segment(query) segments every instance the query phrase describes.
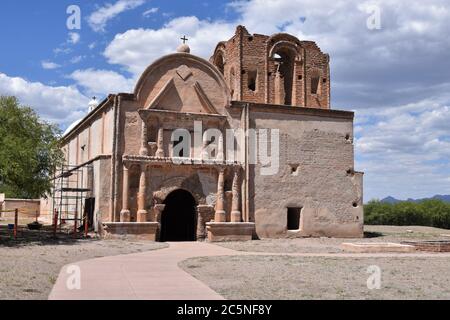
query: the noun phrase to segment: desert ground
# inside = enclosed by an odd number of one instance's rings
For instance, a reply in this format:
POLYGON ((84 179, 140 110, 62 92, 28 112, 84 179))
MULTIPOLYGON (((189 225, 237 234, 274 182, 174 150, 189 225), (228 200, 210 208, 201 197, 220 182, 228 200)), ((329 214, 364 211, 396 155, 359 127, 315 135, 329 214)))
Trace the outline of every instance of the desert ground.
POLYGON ((181 264, 182 268, 220 294, 227 299, 238 300, 257 299, 272 299, 276 300, 303 299, 450 299, 450 257, 444 258, 408 258, 404 257, 384 258, 307 257, 278 256, 241 256, 198 258, 189 259, 181 264), (367 271, 370 265, 378 265, 381 270, 381 289, 368 290, 367 280, 370 275, 367 271))
POLYGON ((239 300, 244 299, 450 299, 450 257, 409 257, 404 254, 398 254, 394 257, 358 257, 338 256, 344 252, 340 247, 341 242, 400 242, 406 240, 450 240, 450 230, 425 227, 365 226, 366 239, 342 239, 320 238, 292 239, 272 239, 248 242, 228 242, 219 245, 235 250, 260 253, 252 256, 202 257, 193 258, 182 262, 179 266, 226 298, 239 300), (367 286, 368 266, 378 266, 381 271, 381 288, 369 290, 367 286), (312 256, 290 256, 288 255, 308 253, 312 256))
MULTIPOLYGON (((216 244, 236 251, 236 255, 211 257, 198 257, 182 261, 179 265, 183 270, 204 283, 227 299, 450 299, 450 255, 443 256, 438 254, 417 255, 397 254, 391 257, 357 256, 348 257, 340 248, 341 242, 399 242, 405 240, 420 240, 449 239, 450 230, 422 227, 366 226, 366 239, 337 239, 323 238, 291 239, 275 239, 246 242, 231 242, 216 244), (381 289, 367 289, 368 266, 377 265, 381 271, 381 289), (238 255, 241 251, 254 252, 254 255, 238 255)), ((71 236, 60 234, 57 239, 53 239, 48 229, 37 232, 20 230, 18 239, 14 240, 5 225, 0 226, 0 299, 46 299, 62 267, 67 264, 104 256, 111 256, 166 248, 168 244, 126 239, 100 240, 95 238, 87 239, 75 239, 71 236)))
POLYGON ((0 224, 0 300, 4 299, 13 300, 19 299, 40 300, 46 300, 52 288, 61 269, 64 265, 88 259, 153 250, 167 247, 167 244, 144 241, 130 241, 125 239, 101 240, 95 238, 85 239, 75 239, 71 236, 64 234, 59 234, 57 240, 53 238, 48 226, 45 230, 31 232, 22 227, 19 233, 19 237, 15 241, 11 235, 5 224, 10 221, 2 220, 0 224))

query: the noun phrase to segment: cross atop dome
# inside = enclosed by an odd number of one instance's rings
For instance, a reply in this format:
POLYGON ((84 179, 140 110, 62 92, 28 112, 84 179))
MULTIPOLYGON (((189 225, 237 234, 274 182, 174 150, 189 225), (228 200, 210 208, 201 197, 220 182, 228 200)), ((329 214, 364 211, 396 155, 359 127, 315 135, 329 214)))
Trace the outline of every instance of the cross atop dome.
POLYGON ((182 43, 177 49, 177 52, 180 53, 190 53, 190 48, 186 43, 189 39, 185 36, 181 37, 183 38, 179 38, 183 41, 183 45, 182 43))

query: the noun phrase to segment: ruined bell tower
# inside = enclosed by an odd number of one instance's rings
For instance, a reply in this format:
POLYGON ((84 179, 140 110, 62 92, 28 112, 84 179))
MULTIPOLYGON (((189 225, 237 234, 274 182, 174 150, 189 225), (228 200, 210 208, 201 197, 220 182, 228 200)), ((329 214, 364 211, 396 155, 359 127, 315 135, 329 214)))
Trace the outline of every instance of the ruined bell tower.
POLYGON ((230 89, 233 100, 264 104, 287 105, 299 107, 330 109, 330 78, 329 55, 322 53, 314 41, 301 41, 292 35, 281 33, 270 36, 249 33, 244 26, 238 26, 235 35, 229 40, 218 44, 210 61, 218 68, 223 75, 230 89))

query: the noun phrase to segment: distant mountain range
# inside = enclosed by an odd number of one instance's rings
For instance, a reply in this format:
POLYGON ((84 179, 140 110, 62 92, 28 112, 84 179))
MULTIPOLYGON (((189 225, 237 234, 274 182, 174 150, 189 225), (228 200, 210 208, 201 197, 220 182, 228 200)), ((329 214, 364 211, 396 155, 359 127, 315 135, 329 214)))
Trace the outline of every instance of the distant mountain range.
POLYGON ((436 195, 430 198, 414 199, 412 199, 410 198, 406 200, 399 200, 391 196, 389 196, 381 200, 382 201, 380 202, 393 204, 406 201, 413 202, 417 202, 415 203, 421 202, 425 200, 435 199, 444 201, 445 202, 449 202, 450 204, 450 195, 436 195))

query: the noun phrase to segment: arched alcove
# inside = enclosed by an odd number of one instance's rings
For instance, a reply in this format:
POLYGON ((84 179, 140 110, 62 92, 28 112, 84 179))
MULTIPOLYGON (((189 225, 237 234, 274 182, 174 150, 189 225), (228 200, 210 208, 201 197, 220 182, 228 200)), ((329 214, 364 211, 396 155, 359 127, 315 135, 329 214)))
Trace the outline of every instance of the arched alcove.
POLYGON ((160 241, 164 242, 169 241, 196 241, 197 219, 197 209, 196 211, 197 203, 191 193, 182 189, 177 189, 169 194, 164 201, 165 208, 161 217, 161 226, 160 241))

